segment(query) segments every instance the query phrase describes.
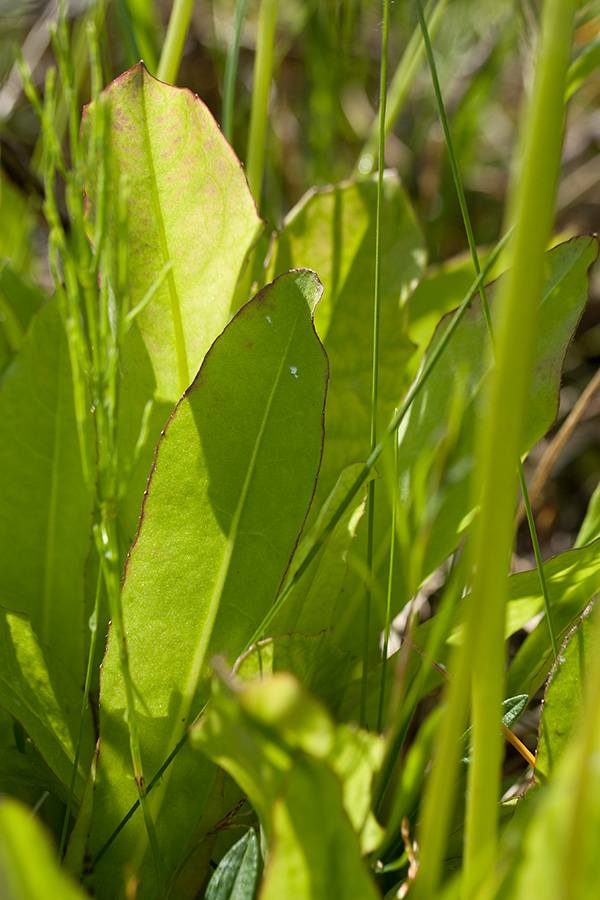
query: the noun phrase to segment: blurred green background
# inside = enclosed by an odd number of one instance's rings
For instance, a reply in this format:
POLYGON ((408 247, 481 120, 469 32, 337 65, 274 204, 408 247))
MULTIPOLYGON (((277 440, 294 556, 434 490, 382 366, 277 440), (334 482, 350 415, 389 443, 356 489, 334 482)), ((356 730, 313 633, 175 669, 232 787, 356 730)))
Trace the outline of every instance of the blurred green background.
MULTIPOLYGON (((309 188, 364 175, 375 164, 366 146, 377 115, 382 12, 380 0, 281 0, 277 7, 274 76, 271 90, 261 213, 272 231, 309 188)), ((476 239, 484 247, 499 237, 521 99, 529 87, 541 0, 451 0, 445 4, 434 42, 441 81, 476 239)), ((0 0, 0 258, 11 261, 0 277, 0 365, 4 346, 18 341, 19 323, 12 323, 2 298, 16 286, 30 295, 32 313, 52 286, 46 260, 47 231, 42 213, 43 191, 40 179, 41 149, 39 122, 23 92, 14 61, 19 46, 42 92, 46 70, 54 62, 46 25, 58 14, 56 0, 0 0)), ((465 251, 466 241, 426 64, 420 62, 407 82, 405 96, 387 141, 385 164, 398 170, 409 192, 425 234, 432 266, 465 251)), ((171 0, 73 0, 68 5, 72 29, 73 62, 82 107, 90 98, 85 22, 92 17, 99 28, 106 84, 142 58, 151 72, 155 72, 172 6, 171 0)), ((578 425, 558 457, 536 507, 545 557, 571 545, 600 476, 600 394, 592 396, 578 425)), ((598 230, 600 205, 600 72, 593 69, 570 98, 556 230, 562 238, 598 230)), ((220 123, 225 64, 234 29, 236 0, 196 0, 176 84, 197 93, 220 123)), ((600 286, 598 276, 592 279, 590 302, 567 358, 558 427, 600 365, 600 286)), ((241 160, 245 160, 260 2, 249 0, 243 25, 236 82, 232 142, 241 160)), ((412 0, 397 0, 392 4, 389 55, 390 80, 403 57, 418 23, 412 0)), ((581 7, 576 36, 576 55, 600 46, 600 2, 596 0, 581 7)), ((549 442, 546 438, 533 452, 528 465, 531 470, 549 442)), ((528 556, 528 538, 522 529, 518 552, 528 556)), ((59 96, 58 125, 64 134, 66 127, 59 96)))

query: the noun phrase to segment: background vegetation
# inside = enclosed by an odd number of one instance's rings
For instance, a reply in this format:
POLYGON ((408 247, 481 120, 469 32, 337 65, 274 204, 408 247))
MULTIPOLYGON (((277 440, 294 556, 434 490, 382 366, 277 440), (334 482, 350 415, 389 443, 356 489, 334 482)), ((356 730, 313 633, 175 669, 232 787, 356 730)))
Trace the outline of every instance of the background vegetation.
MULTIPOLYGON (((356 897, 419 895, 520 896, 542 877, 542 896, 559 896, 578 858, 572 896, 583 897, 596 876, 590 843, 599 804, 581 794, 597 737, 600 679, 590 675, 589 723, 569 752, 558 735, 575 733, 583 690, 577 661, 597 659, 593 616, 586 616, 563 650, 565 664, 546 692, 546 732, 537 730, 552 648, 536 571, 505 582, 500 550, 500 578, 509 602, 504 721, 521 739, 513 742, 550 789, 530 791, 498 843, 494 819, 508 820, 533 775, 515 749, 500 767, 494 676, 505 665, 502 637, 463 594, 472 587, 493 609, 492 590, 470 576, 458 545, 475 511, 466 486, 473 456, 485 457, 473 400, 486 378, 487 313, 469 311, 400 429, 398 456, 369 441, 370 343, 362 344, 375 281, 381 286, 380 439, 418 370, 439 318, 460 303, 474 280, 461 209, 413 2, 390 6, 385 166, 398 172, 376 183, 383 18, 381 3, 360 1, 194 2, 188 29, 184 3, 99 2, 0 4, 0 351, 3 471, 21 472, 55 418, 53 505, 62 521, 42 534, 31 510, 48 489, 42 470, 4 487, 3 569, 2 789, 26 802, 54 833, 67 867, 99 896, 253 897, 265 861, 259 896, 356 897), (190 133, 191 96, 156 85, 136 63, 163 81, 192 89, 213 113, 245 168, 264 230, 233 156, 219 143, 193 145, 215 185, 229 185, 223 207, 194 206, 193 161, 157 173, 139 148, 149 141, 162 160, 190 133), (320 456, 323 389, 329 371, 323 457, 314 499, 278 605, 271 608, 285 571, 236 536, 259 534, 287 562, 302 529, 320 456), (206 578, 210 605, 186 675, 187 618, 206 578), (261 458, 255 438, 257 385, 271 384, 274 400, 261 426, 269 451, 261 458), (311 372, 299 397, 278 386, 282 358, 296 380, 299 359, 311 372), (208 700, 208 659, 226 653, 240 681, 220 662, 207 716, 187 734, 208 700), (143 526, 120 585, 159 435, 167 423, 145 502, 143 526), (539 848, 558 820, 563 849, 546 873, 539 848), (174 237, 185 249, 186 269, 151 250, 174 237), (326 286, 314 320, 328 360, 309 323, 321 290, 311 276, 283 274, 308 265, 326 286), (263 308, 295 359, 265 342, 263 308), (209 574, 207 547, 218 556, 225 533, 226 576, 209 574), (236 598, 250 589, 257 572, 263 585, 240 620, 236 598), (242 10, 239 56, 227 89, 236 13, 242 10), (75 585, 82 593, 85 629, 68 613, 75 585), (98 726, 99 667, 109 618, 113 633, 102 671, 102 702, 98 726), (147 198, 173 175, 176 203, 147 198), (444 725, 441 686, 447 669, 455 677, 444 725), (188 470, 191 456, 209 480, 206 496, 188 470), (256 345, 264 349, 264 371, 239 352, 256 345), (276 468, 288 445, 304 447, 292 466, 276 468), (472 748, 463 729, 473 679, 472 748), (173 360, 159 348, 174 317, 173 360), (233 313, 279 275, 274 285, 243 309, 216 340, 233 313), (222 425, 201 429, 218 400, 222 425), (365 581, 374 604, 370 619, 361 612, 365 581), (79 714, 87 654, 88 712, 79 714), (380 644, 395 652, 401 635, 408 639, 386 667, 380 644), (165 689, 165 672, 185 686, 178 695, 165 689), (83 792, 99 726, 102 741, 83 792), (135 795, 143 813, 126 824, 135 795), (382 484, 374 507, 374 462, 382 484), (436 665, 406 650, 414 642, 436 665), (186 391, 210 345, 200 378, 186 391), (342 302, 362 316, 343 318, 342 302), (99 90, 129 70, 98 100, 99 90), (225 402, 223 385, 239 385, 225 402), (225 860, 208 888, 210 869, 225 860)), ((508 415, 506 465, 511 479, 517 454, 530 452, 525 463, 555 618, 555 652, 598 589, 598 535, 600 313, 594 243, 581 235, 596 231, 599 194, 599 7, 593 1, 579 7, 566 90, 568 117, 552 242, 559 247, 546 257, 540 337, 533 339, 534 388, 521 392, 516 373, 528 351, 511 351, 497 318, 502 285, 490 292, 503 387, 515 398, 508 415)), ((503 233, 518 136, 537 130, 521 118, 533 85, 542 9, 534 0, 442 0, 427 7, 440 82, 476 244, 484 262, 503 233)), ((0 871, 15 896, 34 897, 49 887, 27 880, 28 859, 40 855, 57 896, 78 895, 19 806, 0 808, 6 845, 0 871)), ((523 207, 516 220, 535 223, 521 247, 535 271, 535 240, 547 245, 546 193, 523 207)), ((535 568, 529 529, 521 524, 512 556, 513 573, 535 568)), ((493 560, 495 538, 480 537, 478 574, 493 560)), ((443 342, 439 328, 424 360, 428 366, 443 342)), ((491 257, 494 276, 507 264, 491 257)))

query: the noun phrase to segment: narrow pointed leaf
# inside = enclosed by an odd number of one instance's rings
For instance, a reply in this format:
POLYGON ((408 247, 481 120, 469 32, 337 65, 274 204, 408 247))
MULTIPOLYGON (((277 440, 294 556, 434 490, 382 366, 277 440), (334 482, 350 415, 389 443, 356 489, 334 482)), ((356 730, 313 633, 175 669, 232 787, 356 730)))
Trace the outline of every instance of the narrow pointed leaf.
MULTIPOLYGON (((154 775, 207 700, 210 662, 217 653, 236 660, 276 598, 310 505, 322 452, 324 395, 327 375, 327 359, 313 329, 312 312, 322 288, 314 273, 302 271, 287 274, 262 291, 240 311, 211 348, 194 383, 176 407, 159 445, 145 501, 139 535, 128 560, 122 597, 132 678, 136 692, 143 759, 147 781, 154 775)), ((115 640, 111 638, 103 667, 101 687, 101 745, 92 826, 92 856, 99 850, 136 798, 123 711, 125 702, 115 640)), ((201 813, 214 777, 214 766, 184 748, 151 796, 167 875, 171 872, 201 813)), ((99 862, 93 885, 99 898, 113 896, 127 862, 139 867, 146 834, 138 812, 99 862)), ((153 867, 149 857, 140 869, 143 876, 138 897, 154 896, 153 867)))
POLYGON ((230 850, 221 861, 211 880, 206 893, 206 900, 253 900, 258 880, 260 857, 257 835, 253 830, 249 830, 230 850))

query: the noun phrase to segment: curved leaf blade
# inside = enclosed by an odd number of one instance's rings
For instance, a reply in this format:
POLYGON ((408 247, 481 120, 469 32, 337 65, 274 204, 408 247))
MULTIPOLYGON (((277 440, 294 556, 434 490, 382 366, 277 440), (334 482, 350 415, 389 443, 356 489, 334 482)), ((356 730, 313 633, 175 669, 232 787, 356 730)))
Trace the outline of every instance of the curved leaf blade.
MULTIPOLYGON (((101 96, 110 116, 109 141, 115 179, 125 175, 129 186, 127 267, 131 307, 139 303, 156 281, 166 262, 173 264, 163 284, 147 307, 138 315, 125 340, 121 358, 122 380, 119 428, 120 452, 125 460, 130 459, 139 435, 143 409, 150 399, 156 403, 149 438, 120 517, 128 547, 136 534, 142 497, 156 443, 173 406, 192 381, 207 350, 228 321, 234 289, 246 257, 262 226, 241 165, 206 106, 192 92, 158 82, 140 62, 109 85, 101 96)), ((94 224, 97 186, 93 178, 86 185, 89 220, 94 224)), ((93 103, 84 110, 83 133, 92 135, 96 107, 93 103)), ((117 224, 110 225, 111 237, 116 241, 117 224)))
MULTIPOLYGON (((209 660, 217 653, 236 659, 276 598, 311 502, 322 451, 324 398, 328 361, 312 326, 312 312, 322 290, 314 273, 299 270, 282 277, 262 291, 238 313, 209 351, 196 379, 177 406, 163 434, 146 495, 139 535, 128 560, 122 598, 131 673, 137 695, 142 754, 148 779, 157 771, 208 697, 209 660)), ((101 747, 95 793, 92 854, 98 850, 136 799, 123 714, 125 703, 115 640, 111 637, 103 668, 101 688, 101 747)), ((151 796, 161 811, 157 827, 167 873, 172 871, 209 794, 215 767, 207 761, 201 765, 185 747, 151 796), (196 802, 188 803, 191 790, 196 802)), ((113 895, 124 863, 142 860, 144 833, 138 816, 134 816, 99 863, 94 887, 99 897, 113 895)), ((151 876, 141 881, 140 898, 155 889, 151 876)), ((152 872, 152 865, 141 865, 140 872, 152 872)))

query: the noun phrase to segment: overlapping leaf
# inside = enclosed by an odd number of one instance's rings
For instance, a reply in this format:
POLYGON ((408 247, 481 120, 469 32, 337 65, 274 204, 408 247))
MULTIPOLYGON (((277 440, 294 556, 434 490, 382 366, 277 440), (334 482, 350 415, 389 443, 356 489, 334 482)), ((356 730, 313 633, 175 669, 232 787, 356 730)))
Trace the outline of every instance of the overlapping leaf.
MULTIPOLYGON (((283 276, 243 307, 211 348, 196 379, 177 406, 160 441, 145 501, 140 531, 128 561, 122 597, 132 679, 135 687, 143 757, 147 780, 157 771, 208 697, 209 662, 216 653, 225 654, 232 662, 242 651, 274 601, 298 539, 312 497, 322 451, 324 394, 327 374, 326 357, 312 326, 312 311, 322 289, 314 273, 299 271, 283 276)), ((101 690, 101 745, 92 824, 91 856, 97 852, 136 798, 124 712, 125 700, 116 644, 112 638, 103 667, 101 690)), ((202 811, 214 777, 214 766, 184 748, 153 793, 153 806, 167 874, 172 871, 202 811)), ((151 861, 143 862, 146 836, 139 815, 134 816, 96 868, 94 887, 100 898, 113 896, 126 864, 131 863, 143 874, 139 897, 155 896, 151 861)))
POLYGON ((380 737, 351 731, 347 726, 335 726, 324 710, 291 675, 282 674, 235 691, 221 685, 215 687, 209 713, 194 729, 192 742, 229 772, 249 796, 260 817, 269 844, 260 898, 294 897, 317 900, 333 897, 366 900, 377 897, 377 892, 361 860, 358 833, 363 833, 365 853, 377 846, 382 835, 369 811, 371 780, 381 761, 382 745, 380 737))

